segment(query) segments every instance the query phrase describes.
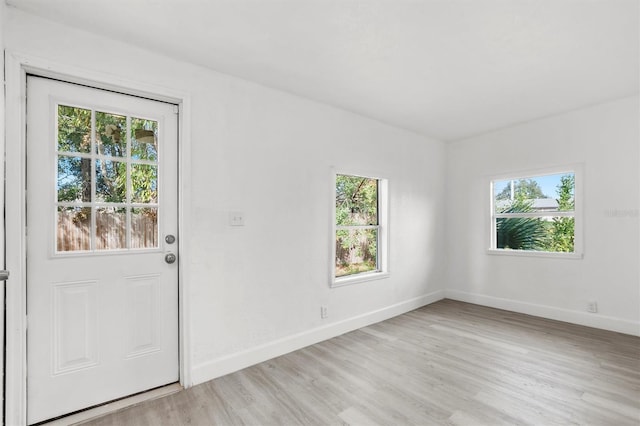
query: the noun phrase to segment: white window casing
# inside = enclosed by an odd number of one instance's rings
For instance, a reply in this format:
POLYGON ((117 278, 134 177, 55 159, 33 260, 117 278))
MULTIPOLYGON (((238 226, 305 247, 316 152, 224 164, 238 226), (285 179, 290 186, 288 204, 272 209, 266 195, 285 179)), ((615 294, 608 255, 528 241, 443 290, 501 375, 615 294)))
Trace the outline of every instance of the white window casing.
POLYGON ((336 287, 387 278, 389 274, 389 224, 388 215, 389 207, 388 180, 372 174, 357 173, 346 171, 338 171, 332 168, 331 179, 331 222, 330 251, 331 255, 330 260, 330 287, 336 287), (356 225, 340 226, 336 224, 336 205, 335 201, 336 187, 336 179, 337 175, 356 176, 371 179, 376 179, 378 183, 378 225, 356 225), (377 229, 378 240, 377 241, 377 265, 376 270, 372 271, 357 273, 351 275, 336 277, 336 231, 343 230, 365 230, 368 229, 377 229))

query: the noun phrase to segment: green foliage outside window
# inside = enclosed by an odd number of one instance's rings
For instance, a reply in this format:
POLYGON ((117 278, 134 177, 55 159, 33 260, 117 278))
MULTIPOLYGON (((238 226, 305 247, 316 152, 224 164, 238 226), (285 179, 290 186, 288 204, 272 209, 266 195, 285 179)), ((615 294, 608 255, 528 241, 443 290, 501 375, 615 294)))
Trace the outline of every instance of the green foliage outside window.
MULTIPOLYGON (((496 249, 530 250, 552 252, 574 252, 575 234, 575 217, 558 216, 552 217, 542 215, 537 217, 496 218, 496 228, 497 234, 496 249)), ((496 200, 508 200, 503 207, 498 209, 497 213, 535 213, 534 199, 546 198, 534 180, 521 179, 514 184, 515 190, 511 200, 511 188, 507 187, 496 195, 496 200)), ((569 174, 562 176, 556 190, 558 207, 557 211, 561 212, 574 211, 575 205, 574 191, 575 187, 575 175, 569 174)))
MULTIPOLYGON (((541 199, 548 198, 543 192, 538 183, 533 179, 520 179, 514 182, 515 195, 521 199, 541 199)), ((511 190, 510 186, 506 186, 500 193, 496 195, 496 200, 506 200, 510 199, 511 193, 510 195, 511 190)))
MULTIPOLYGON (((575 228, 575 217, 554 217, 553 224, 550 235, 550 239, 547 243, 546 247, 548 251, 559 252, 574 252, 575 228)), ((561 177, 561 182, 557 189, 558 195, 558 207, 560 211, 574 211, 575 207, 574 191, 575 183, 575 175, 566 175, 561 177)))
POLYGON ((378 181, 374 179, 356 176, 336 175, 336 225, 339 229, 336 232, 336 277, 377 270, 378 246, 378 181))
POLYGON ((58 251, 90 250, 89 234, 95 235, 95 248, 118 249, 126 247, 126 226, 130 226, 131 248, 148 248, 157 246, 158 164, 158 121, 126 116, 59 104, 57 112, 57 191, 58 211, 58 251), (131 207, 132 203, 151 206, 149 208, 131 207))
MULTIPOLYGON (((92 132, 92 110, 75 107, 60 105, 58 109, 58 132, 57 149, 60 153, 58 163, 58 201, 76 201, 91 202, 91 182, 95 179, 96 195, 102 202, 122 203, 126 201, 127 185, 127 158, 153 161, 157 159, 157 121, 132 118, 130 126, 131 150, 130 156, 127 155, 127 117, 96 111, 94 133, 96 154, 104 157, 95 162, 96 177, 91 176, 91 159, 87 157, 91 154, 92 132), (87 156, 77 156, 82 153, 87 156)), ((139 203, 157 203, 157 166, 153 164, 132 164, 130 170, 131 201, 139 203)))
MULTIPOLYGON (((496 218, 497 240, 497 248, 502 249, 527 250, 543 250, 547 236, 546 224, 541 218, 496 218)), ((532 202, 521 198, 515 198, 508 207, 503 210, 502 213, 527 213, 533 211, 532 202)))

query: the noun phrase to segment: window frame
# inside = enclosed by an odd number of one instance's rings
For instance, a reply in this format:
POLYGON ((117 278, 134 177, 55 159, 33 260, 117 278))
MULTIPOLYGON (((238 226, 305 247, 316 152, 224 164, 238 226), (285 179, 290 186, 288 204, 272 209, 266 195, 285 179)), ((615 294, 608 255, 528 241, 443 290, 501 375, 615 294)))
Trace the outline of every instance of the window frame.
POLYGON ((337 287, 386 278, 389 276, 389 222, 388 217, 389 195, 389 184, 388 179, 380 177, 378 173, 365 173, 332 169, 331 176, 331 204, 330 268, 330 287, 337 287), (338 175, 352 176, 378 180, 378 225, 362 225, 338 226, 336 223, 336 179, 338 175), (341 229, 378 229, 377 254, 377 269, 373 271, 362 272, 350 275, 340 277, 336 277, 336 232, 341 229))
POLYGON ((583 187, 584 181, 583 164, 577 163, 563 166, 550 167, 541 169, 529 170, 506 173, 492 176, 488 179, 489 195, 489 247, 486 252, 491 255, 506 256, 541 257, 563 259, 584 259, 583 230, 584 194, 583 187), (574 177, 574 212, 538 212, 499 214, 495 213, 494 185, 496 181, 527 179, 563 173, 572 173, 574 177), (532 250, 505 249, 497 248, 497 238, 496 219, 501 217, 516 218, 559 217, 574 217, 574 252, 552 252, 532 250))

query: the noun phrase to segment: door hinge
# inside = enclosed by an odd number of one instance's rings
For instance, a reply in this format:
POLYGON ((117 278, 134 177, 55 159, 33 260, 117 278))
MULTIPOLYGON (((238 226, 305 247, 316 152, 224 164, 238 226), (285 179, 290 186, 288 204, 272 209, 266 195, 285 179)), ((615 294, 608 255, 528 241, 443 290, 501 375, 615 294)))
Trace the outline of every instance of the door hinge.
POLYGON ((180 107, 179 105, 175 105, 174 104, 173 109, 174 114, 179 114, 180 112, 180 107))

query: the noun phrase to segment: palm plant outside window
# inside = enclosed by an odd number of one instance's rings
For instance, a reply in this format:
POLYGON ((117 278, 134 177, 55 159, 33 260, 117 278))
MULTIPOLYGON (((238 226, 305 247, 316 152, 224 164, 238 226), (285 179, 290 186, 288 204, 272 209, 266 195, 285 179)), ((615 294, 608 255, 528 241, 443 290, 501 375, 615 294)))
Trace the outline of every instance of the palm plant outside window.
POLYGON ((576 199, 575 192, 576 176, 574 171, 560 173, 492 181, 492 231, 493 237, 492 248, 498 250, 512 250, 557 253, 576 253, 576 199))

